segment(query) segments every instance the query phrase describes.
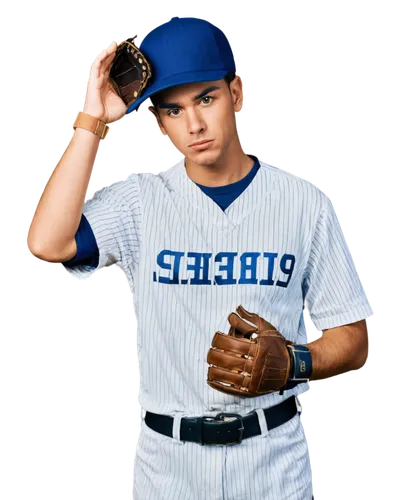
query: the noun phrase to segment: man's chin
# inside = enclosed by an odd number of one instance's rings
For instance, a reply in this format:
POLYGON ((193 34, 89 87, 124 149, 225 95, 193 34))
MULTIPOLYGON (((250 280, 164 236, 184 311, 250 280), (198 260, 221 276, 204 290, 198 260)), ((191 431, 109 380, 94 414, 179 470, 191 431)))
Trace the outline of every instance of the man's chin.
POLYGON ((186 156, 193 163, 202 166, 212 166, 218 163, 220 159, 220 152, 216 149, 209 148, 202 151, 192 152, 186 156))

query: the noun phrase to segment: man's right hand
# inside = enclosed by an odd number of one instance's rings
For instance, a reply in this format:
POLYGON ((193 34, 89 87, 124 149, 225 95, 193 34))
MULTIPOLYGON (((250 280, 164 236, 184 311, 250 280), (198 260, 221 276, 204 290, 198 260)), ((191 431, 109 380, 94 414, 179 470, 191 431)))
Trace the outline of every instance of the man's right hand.
POLYGON ((109 81, 109 72, 116 53, 117 45, 114 40, 108 48, 102 51, 96 58, 91 67, 89 80, 87 88, 87 92, 83 112, 91 115, 107 123, 111 123, 116 121, 123 117, 126 113, 127 107, 121 98, 114 91, 109 81))

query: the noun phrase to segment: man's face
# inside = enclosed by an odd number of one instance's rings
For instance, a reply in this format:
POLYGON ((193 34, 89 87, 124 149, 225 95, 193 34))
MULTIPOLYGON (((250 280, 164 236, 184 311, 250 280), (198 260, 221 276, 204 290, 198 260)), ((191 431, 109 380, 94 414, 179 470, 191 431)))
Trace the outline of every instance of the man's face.
POLYGON ((180 85, 161 91, 158 95, 158 104, 156 109, 152 106, 148 108, 156 117, 162 133, 168 136, 177 149, 185 156, 197 164, 211 165, 219 161, 223 157, 231 142, 237 139, 235 112, 240 110, 242 105, 242 87, 240 77, 236 76, 230 84, 230 89, 224 80, 185 84, 180 85), (211 141, 205 149, 197 150, 191 146, 194 142, 205 140, 211 141))

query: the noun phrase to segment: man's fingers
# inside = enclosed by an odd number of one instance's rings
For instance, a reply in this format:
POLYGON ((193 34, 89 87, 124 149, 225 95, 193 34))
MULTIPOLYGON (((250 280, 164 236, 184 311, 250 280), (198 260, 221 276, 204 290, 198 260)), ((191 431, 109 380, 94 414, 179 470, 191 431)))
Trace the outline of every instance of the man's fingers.
POLYGON ((115 51, 108 55, 107 58, 103 60, 102 67, 102 68, 106 74, 108 72, 115 58, 115 51))
POLYGON ((100 68, 103 62, 108 60, 114 56, 116 52, 116 43, 112 42, 108 48, 103 50, 96 58, 92 66, 94 68, 100 68))
MULTIPOLYGON (((116 45, 113 41, 114 48, 110 49, 110 48, 103 50, 95 60, 91 67, 91 71, 95 78, 99 78, 103 74, 105 73, 111 64, 114 58, 116 53, 115 49, 116 45)), ((111 47, 112 43, 110 46, 111 47)))

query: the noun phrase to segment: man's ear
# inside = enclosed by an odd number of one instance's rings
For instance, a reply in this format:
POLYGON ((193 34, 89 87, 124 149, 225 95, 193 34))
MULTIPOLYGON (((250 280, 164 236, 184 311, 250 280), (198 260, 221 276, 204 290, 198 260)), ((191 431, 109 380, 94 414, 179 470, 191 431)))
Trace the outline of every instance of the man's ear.
POLYGON ((156 125, 159 120, 158 114, 155 108, 150 104, 150 103, 146 105, 146 109, 152 114, 150 115, 154 118, 153 119, 154 122, 156 125))
POLYGON ((168 135, 162 123, 159 115, 155 107, 153 106, 149 106, 148 109, 153 113, 157 120, 157 122, 163 135, 168 135))
POLYGON ((243 92, 242 81, 239 75, 236 75, 234 79, 230 82, 230 88, 234 110, 236 112, 240 111, 242 107, 243 103, 243 92))

